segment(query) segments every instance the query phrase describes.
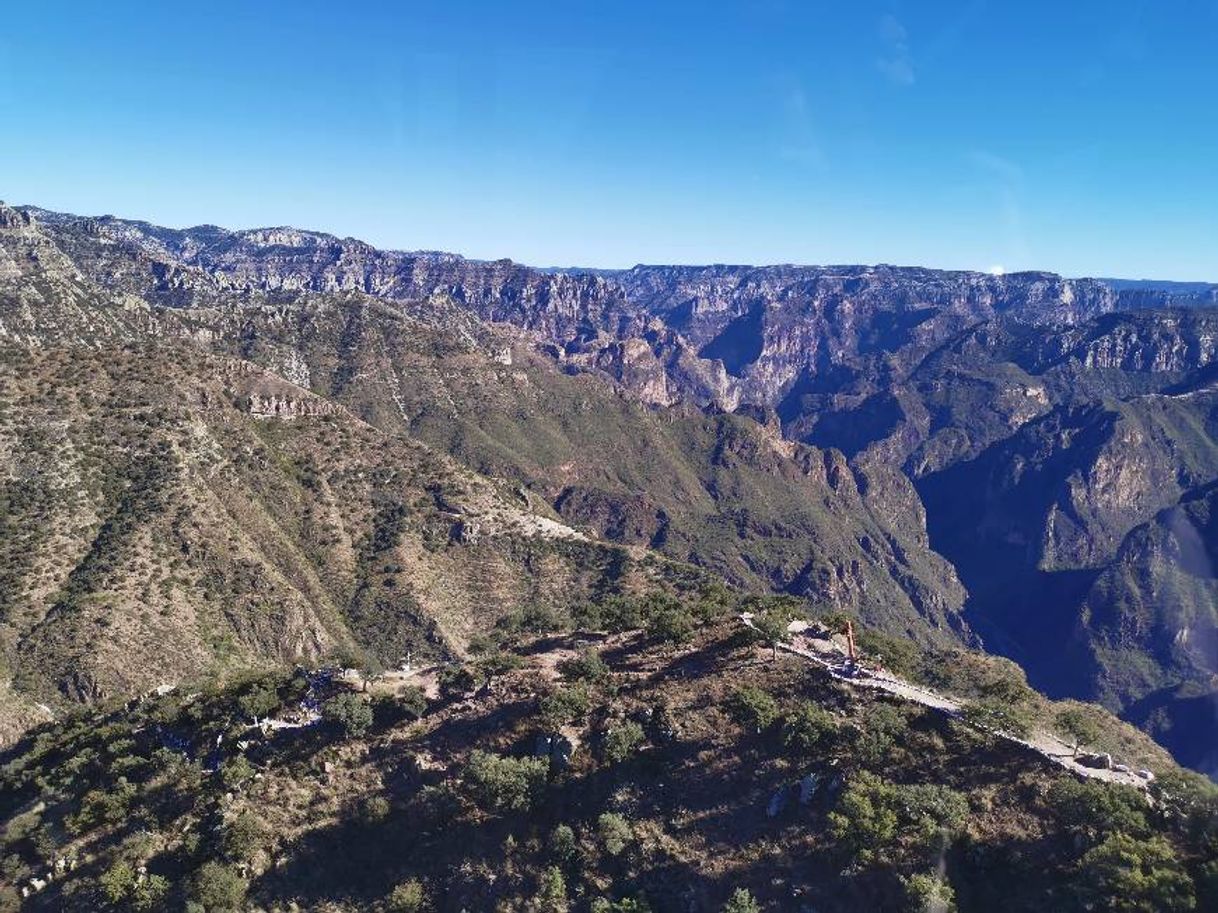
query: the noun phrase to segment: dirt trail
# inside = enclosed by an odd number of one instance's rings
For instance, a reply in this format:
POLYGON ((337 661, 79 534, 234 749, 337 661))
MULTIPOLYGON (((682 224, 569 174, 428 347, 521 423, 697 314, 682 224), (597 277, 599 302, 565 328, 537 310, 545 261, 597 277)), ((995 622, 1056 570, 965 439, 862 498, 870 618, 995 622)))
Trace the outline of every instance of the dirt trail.
MULTIPOLYGON (((791 643, 778 643, 777 648, 810 661, 827 670, 833 677, 856 686, 883 691, 905 700, 954 716, 960 714, 963 708, 961 701, 909 682, 887 672, 870 669, 851 663, 844 649, 831 638, 817 637, 804 630, 793 634, 791 643)), ((1144 790, 1150 779, 1130 769, 1109 769, 1084 766, 1075 759, 1073 747, 1047 730, 1033 730, 1026 739, 1000 730, 991 730, 996 736, 1025 747, 1082 777, 1130 785, 1144 790)), ((754 627, 751 613, 744 613, 740 618, 747 626, 754 627)))

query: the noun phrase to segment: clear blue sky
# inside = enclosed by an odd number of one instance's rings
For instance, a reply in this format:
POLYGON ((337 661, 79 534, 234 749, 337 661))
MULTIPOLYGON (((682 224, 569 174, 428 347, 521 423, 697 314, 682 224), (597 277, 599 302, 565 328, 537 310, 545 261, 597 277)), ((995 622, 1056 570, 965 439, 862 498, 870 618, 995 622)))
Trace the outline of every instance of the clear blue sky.
POLYGON ((1218 0, 1011 0, 671 2, 211 2, 191 4, 32 0, 8 4, 0 23, 0 198, 87 214, 110 213, 178 226, 208 222, 234 227, 289 224, 360 237, 382 246, 441 249, 547 265, 621 266, 641 262, 879 262, 987 269, 1048 268, 1069 274, 1218 280, 1218 0))

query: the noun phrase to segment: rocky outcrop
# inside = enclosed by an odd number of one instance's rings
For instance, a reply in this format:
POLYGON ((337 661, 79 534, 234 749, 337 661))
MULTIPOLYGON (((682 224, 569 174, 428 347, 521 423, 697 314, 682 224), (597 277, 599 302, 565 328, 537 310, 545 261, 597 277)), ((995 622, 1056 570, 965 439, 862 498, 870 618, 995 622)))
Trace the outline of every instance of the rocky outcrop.
POLYGON ((340 411, 341 407, 320 398, 307 396, 298 398, 260 393, 251 393, 247 398, 247 410, 252 417, 285 420, 298 418, 331 415, 340 411))
MULTIPOLYGON (((684 402, 734 409, 745 403, 774 406, 801 382, 837 384, 836 378, 870 370, 869 363, 882 353, 925 353, 968 327, 1000 316, 1064 331, 1121 308, 1122 296, 1137 296, 1138 307, 1181 299, 1180 293, 1141 288, 1120 290, 1101 280, 1073 280, 1046 273, 987 274, 890 267, 715 266, 693 267, 639 266, 627 271, 541 271, 505 260, 484 262, 443 253, 382 251, 360 241, 289 228, 228 231, 209 226, 177 231, 106 217, 84 220, 46 213, 47 229, 98 282, 170 307, 206 307, 225 295, 363 294, 406 304, 443 295, 487 321, 509 323, 535 334, 565 363, 607 374, 644 401, 662 405, 684 402)), ((1101 347, 1091 356, 1098 366, 1117 356, 1101 347)))
POLYGON ((30 228, 33 224, 33 218, 29 212, 9 207, 0 200, 0 230, 16 230, 30 228))

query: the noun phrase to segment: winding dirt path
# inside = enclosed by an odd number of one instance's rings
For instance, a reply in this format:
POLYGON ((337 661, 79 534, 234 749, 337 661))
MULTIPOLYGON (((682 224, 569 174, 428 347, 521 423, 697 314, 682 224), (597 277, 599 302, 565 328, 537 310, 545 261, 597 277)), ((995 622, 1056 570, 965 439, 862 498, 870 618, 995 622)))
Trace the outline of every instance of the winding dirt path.
MULTIPOLYGON (((899 698, 954 716, 960 715, 964 706, 963 702, 900 678, 887 672, 869 669, 857 664, 851 664, 845 651, 830 638, 816 637, 805 631, 793 633, 791 643, 777 643, 777 649, 803 658, 825 669, 835 678, 859 687, 883 691, 899 698)), ((1129 785, 1142 789, 1147 789, 1149 778, 1120 765, 1111 769, 1091 767, 1078 763, 1072 746, 1048 730, 1036 729, 1025 738, 1000 730, 991 730, 994 735, 1027 748, 1081 777, 1129 785)), ((740 616, 744 624, 755 629, 750 612, 740 616)))

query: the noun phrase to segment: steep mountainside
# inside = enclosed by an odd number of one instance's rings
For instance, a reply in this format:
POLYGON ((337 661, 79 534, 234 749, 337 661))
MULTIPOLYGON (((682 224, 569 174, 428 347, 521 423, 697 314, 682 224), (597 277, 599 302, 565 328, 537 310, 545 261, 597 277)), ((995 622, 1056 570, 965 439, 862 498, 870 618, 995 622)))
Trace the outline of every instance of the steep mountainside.
MULTIPOLYGON (((1090 745, 1158 772, 1147 790, 1073 777, 1035 751, 994 734, 971 713, 957 718, 832 678, 804 661, 752 641, 733 614, 742 607, 705 592, 683 604, 670 599, 608 600, 586 612, 590 627, 513 632, 510 643, 463 667, 425 668, 362 680, 310 668, 253 676, 224 688, 184 688, 41 727, 0 760, 0 902, 34 911, 118 909, 292 909, 330 913, 475 910, 706 913, 721 910, 925 910, 1180 913, 1211 908, 1218 897, 1218 788, 1178 770, 1148 738, 1096 708, 1050 704, 1028 690, 1011 663, 958 650, 902 654, 909 673, 983 699, 973 707, 1075 722, 1090 745)), ((750 600, 758 619, 786 619, 783 600, 750 600)))
POLYGON ((1098 696, 1128 706, 1128 717, 1143 726, 1187 764, 1218 777, 1218 663, 1218 490, 1213 483, 1187 493, 1179 502, 1129 533, 1111 563, 1100 573, 1086 594, 1082 617, 1106 693, 1098 696))
MULTIPOLYGON (((54 222, 59 243, 96 278, 98 293, 146 302, 131 337, 169 337, 255 362, 338 403, 384 432, 405 434, 448 450, 478 471, 526 484, 525 501, 548 504, 568 521, 603 539, 653 548, 713 571, 740 585, 792 591, 884 623, 893 631, 931 640, 963 631, 956 616, 964 595, 949 565, 928 549, 924 524, 913 489, 882 467, 850 468, 839 455, 784 441, 778 431, 746 419, 681 410, 660 416, 591 375, 570 376, 516 330, 490 327, 457 303, 457 289, 399 305, 350 288, 342 273, 313 283, 295 277, 290 264, 273 282, 262 277, 234 290, 232 275, 183 266, 170 297, 158 277, 164 272, 144 249, 168 253, 152 227, 131 228, 103 220, 54 222)), ((173 250, 191 252, 219 230, 201 229, 186 233, 173 250)), ((267 258, 292 264, 294 254, 274 252, 267 258)), ((316 236, 300 233, 291 237, 311 245, 316 236)))
MULTIPOLYGON (((999 276, 898 267, 639 267, 623 271, 536 270, 506 261, 478 262, 447 254, 381 251, 359 241, 288 228, 233 231, 207 226, 178 231, 107 217, 85 219, 33 209, 1 209, 0 335, 24 348, 160 339, 252 362, 333 403, 387 435, 408 435, 449 453, 472 469, 511 481, 519 507, 556 515, 593 537, 657 549, 749 587, 797 592, 929 641, 980 632, 988 646, 1024 661, 1037 684, 1053 693, 1097 697, 1133 715, 1139 701, 1182 684, 1205 688, 1214 664, 1178 662, 1157 646, 1165 631, 1134 626, 1120 636, 1122 656, 1147 664, 1140 675, 1126 675, 1105 659, 1112 636, 1087 621, 1103 613, 1101 581, 1121 576, 1122 542, 1190 491, 1218 480, 1213 434, 1218 322, 1213 285, 1069 279, 1039 272, 999 276)), ((1185 609, 1160 612, 1165 624, 1213 612, 1205 587, 1179 590, 1185 609)))
MULTIPOLYGON (((133 693, 202 673, 347 655, 366 663, 396 664, 405 654, 447 656, 462 652, 469 637, 523 606, 561 607, 643 580, 681 579, 686 573, 583 538, 545 511, 532 511, 505 485, 496 485, 418 443, 384 434, 342 409, 248 363, 163 345, 97 350, 3 351, 0 386, 5 392, 0 439, 4 470, 0 488, 0 658, 18 693, 47 703, 133 693)), ((5 718, 2 735, 10 737, 32 711, 10 694, 27 711, 5 718)))

